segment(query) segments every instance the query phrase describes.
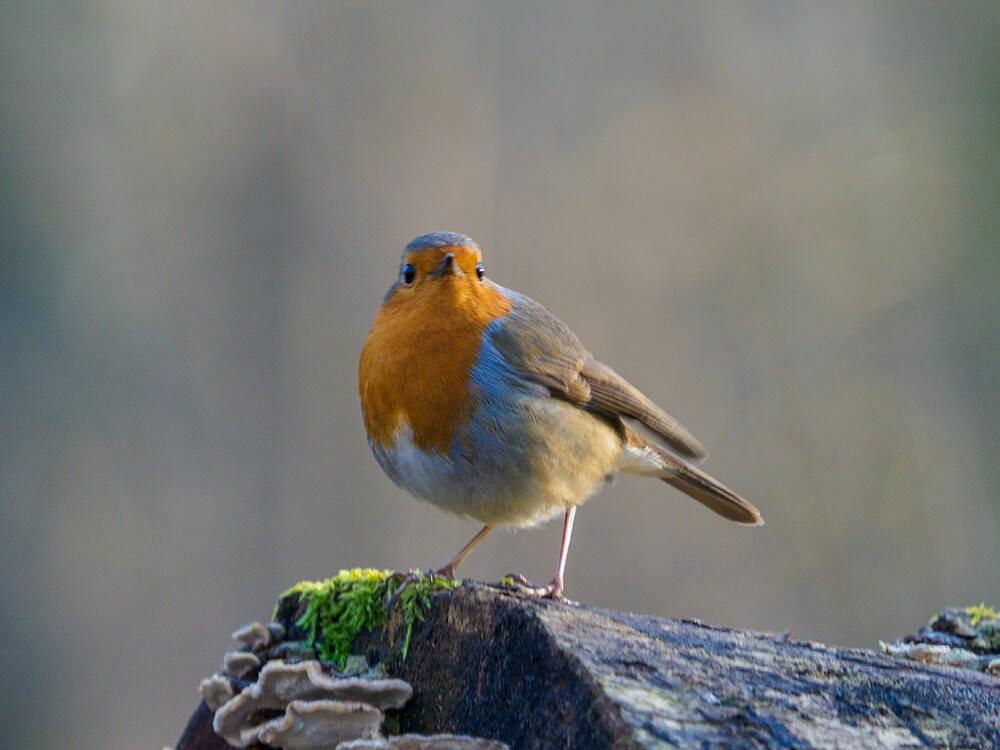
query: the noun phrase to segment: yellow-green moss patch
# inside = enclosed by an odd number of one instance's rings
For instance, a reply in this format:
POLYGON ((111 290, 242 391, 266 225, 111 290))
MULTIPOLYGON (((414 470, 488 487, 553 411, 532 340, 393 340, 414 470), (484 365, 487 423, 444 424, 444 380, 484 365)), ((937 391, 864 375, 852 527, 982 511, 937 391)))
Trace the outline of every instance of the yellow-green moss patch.
POLYGON ((979 625, 982 620, 997 620, 1000 616, 992 607, 987 607, 983 601, 979 605, 967 607, 965 611, 971 618, 971 624, 974 628, 979 625))
MULTIPOLYGON (((296 624, 306 632, 306 644, 315 649, 320 658, 334 662, 342 669, 350 655, 355 637, 364 629, 374 630, 384 625, 387 617, 387 603, 389 595, 401 582, 401 577, 391 571, 357 568, 350 570, 342 570, 334 577, 320 582, 300 582, 281 595, 279 602, 293 596, 304 610, 296 624)), ((393 606, 402 610, 407 626, 401 656, 406 659, 414 622, 423 620, 429 604, 429 596, 436 591, 458 587, 458 582, 442 576, 423 576, 406 588, 393 606)))

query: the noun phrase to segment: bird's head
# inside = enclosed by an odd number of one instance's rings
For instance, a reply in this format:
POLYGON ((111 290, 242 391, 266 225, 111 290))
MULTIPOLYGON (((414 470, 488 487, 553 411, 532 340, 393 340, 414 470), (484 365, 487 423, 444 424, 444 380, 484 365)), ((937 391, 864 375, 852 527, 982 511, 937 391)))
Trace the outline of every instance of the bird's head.
POLYGON ((406 246, 401 261, 399 275, 386 296, 385 304, 427 305, 431 307, 446 306, 474 307, 482 303, 486 297, 493 297, 492 289, 488 289, 480 249, 476 243, 467 236, 452 232, 437 232, 418 236, 406 246))

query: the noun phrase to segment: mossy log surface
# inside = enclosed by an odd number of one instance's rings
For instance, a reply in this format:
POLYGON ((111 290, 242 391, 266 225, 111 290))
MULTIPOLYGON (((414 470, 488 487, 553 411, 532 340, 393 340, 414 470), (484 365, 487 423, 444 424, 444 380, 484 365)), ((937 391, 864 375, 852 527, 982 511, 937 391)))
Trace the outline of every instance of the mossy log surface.
MULTIPOLYGON (((663 619, 527 598, 496 588, 468 582, 458 589, 434 594, 425 619, 414 626, 408 659, 399 654, 407 625, 395 612, 384 629, 357 637, 356 650, 414 686, 414 697, 395 717, 397 730, 424 733, 450 731, 500 739, 514 748, 643 748, 676 747, 721 748, 1000 748, 1000 678, 969 670, 920 664, 863 650, 837 648, 798 639, 708 625, 696 621, 663 619)), ((194 735, 208 726, 202 705, 177 748, 222 748, 194 735)), ((295 639, 296 602, 285 600, 278 613, 295 639)))

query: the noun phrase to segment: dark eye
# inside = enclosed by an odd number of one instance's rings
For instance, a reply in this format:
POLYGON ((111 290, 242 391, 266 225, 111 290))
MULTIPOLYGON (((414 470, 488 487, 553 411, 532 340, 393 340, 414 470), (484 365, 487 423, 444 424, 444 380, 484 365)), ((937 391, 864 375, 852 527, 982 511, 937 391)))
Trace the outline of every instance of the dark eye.
POLYGON ((476 270, 477 278, 481 280, 485 277, 485 269, 482 263, 478 263, 476 266, 476 270))
POLYGON ((402 269, 402 278, 405 285, 410 285, 413 283, 415 276, 415 267, 411 264, 405 264, 402 269))

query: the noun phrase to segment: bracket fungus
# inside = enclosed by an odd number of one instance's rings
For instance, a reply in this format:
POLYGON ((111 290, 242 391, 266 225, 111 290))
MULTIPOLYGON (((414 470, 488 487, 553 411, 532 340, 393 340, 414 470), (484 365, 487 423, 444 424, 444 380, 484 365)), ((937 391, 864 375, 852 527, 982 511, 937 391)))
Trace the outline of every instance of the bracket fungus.
POLYGON ((403 680, 395 679, 370 680, 357 677, 344 677, 326 672, 320 662, 313 660, 291 664, 278 661, 270 662, 262 669, 257 683, 262 693, 286 700, 330 698, 336 700, 365 702, 383 710, 401 708, 412 696, 412 687, 403 680))
MULTIPOLYGON (((258 742, 281 748, 327 747, 336 744, 332 738, 347 739, 377 736, 383 718, 382 710, 402 707, 413 694, 408 683, 398 679, 368 680, 355 677, 345 678, 326 671, 319 661, 292 663, 271 660, 262 668, 256 682, 248 685, 216 709, 213 725, 216 732, 234 746, 243 747, 258 742), (325 738, 315 745, 308 742, 325 738)), ((216 701, 225 694, 225 687, 217 676, 203 681, 203 696, 210 695, 216 701)))
POLYGON ((199 693, 210 709, 214 712, 234 697, 236 693, 232 679, 226 675, 218 673, 202 680, 199 686, 199 693))
MULTIPOLYGON (((334 748, 390 750, 504 750, 507 746, 496 741, 450 734, 424 736, 408 734, 385 739, 380 735, 385 711, 401 709, 413 695, 413 688, 403 680, 386 678, 382 665, 369 666, 363 656, 342 654, 337 666, 315 658, 323 649, 313 647, 313 640, 287 641, 284 625, 274 622, 265 625, 254 622, 235 631, 231 637, 241 645, 224 656, 222 672, 200 681, 199 694, 214 714, 212 725, 213 732, 235 747, 264 746, 289 750, 327 750, 334 748)), ((358 579, 371 584, 372 575, 358 579)))
POLYGON ((241 679, 247 679, 252 677, 260 671, 261 667, 261 661, 259 657, 251 651, 232 651, 226 653, 223 659, 223 672, 227 675, 241 679))
POLYGON ((257 736, 262 744, 287 750, 312 750, 337 746, 346 741, 362 738, 374 738, 379 735, 383 716, 382 712, 370 705, 364 703, 329 700, 293 701, 289 703, 284 716, 271 720, 260 727, 257 736))
POLYGON ((259 652, 284 639, 285 629, 281 623, 273 622, 266 625, 258 622, 254 622, 240 628, 232 633, 231 638, 244 644, 255 652, 259 652))

